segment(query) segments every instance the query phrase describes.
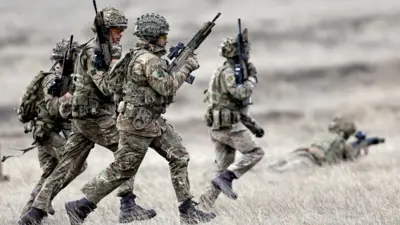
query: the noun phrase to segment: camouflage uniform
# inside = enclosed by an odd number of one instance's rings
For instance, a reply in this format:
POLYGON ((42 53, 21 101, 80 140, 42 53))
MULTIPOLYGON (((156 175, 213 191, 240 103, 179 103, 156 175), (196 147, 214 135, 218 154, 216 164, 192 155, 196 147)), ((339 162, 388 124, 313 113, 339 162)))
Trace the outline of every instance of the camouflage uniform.
POLYGON ((285 159, 279 160, 270 164, 269 168, 276 172, 285 172, 298 170, 304 168, 311 168, 319 166, 330 165, 339 163, 345 160, 352 160, 356 157, 357 149, 352 147, 350 143, 346 142, 351 135, 355 133, 356 129, 354 122, 345 118, 338 117, 333 119, 328 129, 328 132, 318 135, 309 147, 297 149, 289 154, 285 159))
MULTIPOLYGON (((42 189, 39 193, 33 205, 34 209, 46 210, 53 198, 77 176, 84 162, 88 156, 95 143, 100 145, 108 149, 113 152, 117 152, 118 146, 119 134, 116 125, 115 119, 113 118, 115 107, 112 96, 107 87, 107 80, 108 72, 103 71, 95 67, 95 50, 99 48, 97 37, 86 44, 78 56, 75 66, 74 82, 75 90, 72 102, 72 131, 67 142, 59 164, 47 181, 42 189)), ((122 181, 117 196, 121 197, 121 207, 120 222, 130 222, 136 219, 136 211, 147 213, 152 217, 156 216, 154 210, 145 210, 136 205, 134 200, 136 196, 133 194, 134 176, 129 181, 123 182, 122 181)), ((115 27, 126 28, 128 21, 121 11, 111 7, 107 7, 103 9, 106 28, 115 27)), ((121 56, 121 51, 112 51, 113 63, 121 56)), ((32 222, 27 219, 22 224, 31 224, 32 222)), ((115 49, 121 49, 120 45, 112 48, 115 49)), ((37 218, 33 221, 38 222, 37 218)))
MULTIPOLYGON (((213 75, 209 84, 206 101, 210 102, 205 117, 206 124, 210 127, 210 133, 211 139, 215 146, 216 159, 215 160, 218 174, 212 181, 200 198, 200 203, 202 207, 209 208, 213 206, 221 191, 232 199, 236 199, 237 195, 232 189, 232 181, 239 178, 258 163, 264 157, 264 152, 260 145, 254 139, 252 133, 261 138, 265 132, 263 130, 248 113, 249 100, 257 82, 257 74, 256 69, 251 62, 247 62, 247 80, 241 85, 237 85, 235 77, 235 64, 238 56, 237 43, 234 38, 229 38, 221 44, 220 54, 227 59, 216 71, 213 75), (242 152, 242 157, 235 162, 235 155, 236 151, 242 152), (247 128, 250 128, 250 132, 247 128)), ((248 54, 250 49, 249 43, 245 38, 246 53, 248 54)))
MULTIPOLYGON (((92 206, 93 210, 96 204, 121 184, 135 175, 149 147, 153 148, 169 162, 172 183, 180 206, 181 218, 191 222, 199 220, 210 221, 215 215, 202 212, 195 209, 192 202, 187 168, 189 159, 189 155, 179 135, 161 114, 165 113, 168 105, 173 102, 173 97, 190 73, 198 68, 197 60, 193 57, 189 58, 184 66, 175 73, 170 74, 166 71, 167 61, 161 58, 166 52, 164 46, 157 45, 157 40, 162 36, 166 35, 169 29, 168 23, 162 16, 155 14, 147 14, 137 19, 135 35, 141 39, 136 43, 131 60, 127 61, 126 70, 121 71, 125 77, 123 89, 123 100, 118 107, 119 115, 117 121, 117 127, 120 132, 119 147, 116 153, 114 162, 88 183, 82 187, 82 191, 86 197, 80 200, 67 203, 67 207, 72 209, 75 204, 82 208, 92 206)), ((70 214, 70 220, 73 215, 79 214, 80 210, 73 209, 70 214)), ((86 218, 87 214, 79 218, 81 222, 86 218)))
MULTIPOLYGON (((38 149, 38 155, 40 166, 43 171, 42 175, 39 181, 35 186, 28 201, 22 211, 21 216, 25 214, 31 207, 34 200, 41 189, 43 184, 55 169, 59 162, 60 156, 64 150, 64 145, 66 144, 66 140, 71 132, 71 126, 69 121, 60 115, 61 105, 67 102, 64 96, 60 97, 55 97, 49 91, 52 85, 55 80, 61 78, 60 69, 57 65, 55 69, 45 74, 39 85, 40 86, 36 94, 36 98, 37 118, 33 121, 32 133, 38 149), (63 136, 59 135, 62 131, 63 136)), ((65 53, 68 49, 69 42, 63 38, 53 49, 53 53, 50 59, 55 62, 59 62, 62 61, 65 53)), ((47 210, 50 214, 55 214, 50 204, 47 210)), ((86 169, 87 165, 86 162, 79 172, 81 173, 86 169)), ((78 48, 79 46, 77 42, 73 43, 73 48, 78 48)))

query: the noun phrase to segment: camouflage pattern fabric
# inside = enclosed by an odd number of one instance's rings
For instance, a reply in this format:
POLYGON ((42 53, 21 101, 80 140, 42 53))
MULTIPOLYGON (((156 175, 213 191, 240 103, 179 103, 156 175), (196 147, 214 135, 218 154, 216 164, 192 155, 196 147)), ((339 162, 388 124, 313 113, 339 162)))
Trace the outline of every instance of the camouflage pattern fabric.
POLYGON ((273 171, 280 172, 296 171, 305 168, 323 166, 337 164, 345 160, 353 158, 354 153, 356 150, 348 143, 346 143, 346 139, 334 132, 329 132, 322 134, 318 135, 310 146, 306 148, 301 148, 294 151, 289 154, 286 158, 270 164, 269 166, 273 171))
MULTIPOLYGON (((237 85, 235 80, 234 71, 234 60, 228 59, 212 76, 207 93, 207 100, 209 104, 205 117, 206 125, 210 127, 210 133, 211 139, 215 146, 217 171, 219 173, 228 170, 232 172, 239 178, 258 163, 264 157, 264 152, 260 145, 255 140, 251 133, 242 122, 243 118, 246 125, 256 126, 256 122, 248 113, 248 105, 243 104, 244 100, 249 98, 252 94, 256 83, 256 70, 253 64, 249 63, 248 73, 250 78, 245 81, 243 85, 237 85), (243 154, 241 158, 235 161, 235 154, 237 150, 243 154)), ((220 194, 220 190, 210 184, 203 193, 200 198, 201 207, 208 208, 212 206, 220 194)))
MULTIPOLYGON (((22 211, 22 215, 28 211, 32 205, 43 184, 54 170, 58 164, 60 159, 60 156, 64 150, 64 145, 66 144, 66 140, 71 132, 71 126, 69 122, 60 116, 59 111, 60 105, 66 101, 64 97, 57 98, 53 96, 48 92, 54 80, 59 76, 62 76, 58 72, 58 67, 56 70, 49 73, 44 77, 40 84, 36 97, 37 117, 35 121, 33 121, 33 137, 36 141, 36 145, 38 148, 38 157, 40 166, 43 171, 40 179, 33 190, 28 201, 22 211), (63 137, 58 133, 63 132, 63 137)), ((88 167, 85 161, 79 173, 80 174, 88 167)), ((48 212, 51 209, 47 208, 48 212)))
POLYGON ((166 61, 160 58, 165 53, 165 49, 148 43, 143 40, 137 41, 132 60, 129 62, 128 71, 125 71, 126 77, 126 82, 123 88, 124 96, 118 110, 120 114, 118 115, 117 126, 120 132, 119 146, 118 151, 114 154, 115 160, 104 170, 89 182, 83 186, 82 191, 90 202, 96 204, 103 198, 110 193, 121 184, 135 175, 147 151, 148 147, 152 148, 165 158, 169 163, 171 178, 176 195, 179 202, 192 198, 188 176, 187 168, 189 159, 189 155, 186 149, 183 145, 181 138, 160 114, 166 112, 166 107, 170 104, 175 93, 190 73, 198 67, 197 61, 191 58, 178 72, 171 74, 166 73, 166 61))
MULTIPOLYGON (((75 90, 72 101, 72 132, 67 142, 59 163, 54 171, 50 176, 36 198, 32 206, 46 211, 54 197, 74 179, 78 174, 95 143, 107 148, 113 152, 117 151, 118 145, 119 134, 115 124, 115 120, 113 119, 114 105, 110 97, 111 95, 107 88, 107 72, 96 70, 93 65, 94 53, 94 49, 99 47, 95 39, 86 45, 79 55, 76 61, 74 79, 75 90)), ((121 186, 117 195, 122 196, 133 191, 134 178, 121 186)))

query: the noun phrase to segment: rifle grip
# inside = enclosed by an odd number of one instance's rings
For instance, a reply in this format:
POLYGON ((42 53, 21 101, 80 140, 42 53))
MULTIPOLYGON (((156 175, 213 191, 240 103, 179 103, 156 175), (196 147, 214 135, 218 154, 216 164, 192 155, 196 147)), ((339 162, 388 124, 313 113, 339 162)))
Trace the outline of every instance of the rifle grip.
POLYGON ((190 75, 186 78, 185 82, 190 83, 188 84, 193 84, 193 83, 195 79, 195 77, 193 75, 189 74, 190 75))

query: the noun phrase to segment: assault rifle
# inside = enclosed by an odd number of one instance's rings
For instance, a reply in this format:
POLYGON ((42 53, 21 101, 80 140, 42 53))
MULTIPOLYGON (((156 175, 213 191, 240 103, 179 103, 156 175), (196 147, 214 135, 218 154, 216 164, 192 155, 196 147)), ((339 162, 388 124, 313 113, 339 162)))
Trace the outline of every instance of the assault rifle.
POLYGON ((56 78, 53 82, 49 90, 52 95, 56 97, 60 97, 62 96, 69 91, 69 89, 71 82, 71 74, 73 73, 74 69, 74 60, 73 55, 76 50, 72 47, 73 41, 73 35, 70 36, 70 37, 68 49, 65 54, 63 60, 63 65, 62 63, 63 68, 62 71, 61 78, 56 78))
MULTIPOLYGON (((248 76, 248 57, 249 59, 248 53, 247 53, 245 48, 247 47, 245 45, 248 41, 248 32, 247 28, 242 31, 241 24, 241 20, 239 17, 238 22, 238 34, 236 40, 238 51, 238 56, 235 61, 235 76, 236 84, 241 85, 247 80, 248 76)), ((243 101, 242 105, 249 105, 253 104, 250 96, 247 100, 243 101)))
POLYGON ((99 11, 101 12, 99 14, 97 10, 96 0, 93 0, 93 4, 96 16, 94 22, 97 38, 99 45, 100 48, 95 50, 95 62, 94 62, 96 69, 106 71, 108 71, 112 59, 111 56, 111 49, 108 37, 108 32, 106 27, 104 23, 104 18, 103 11, 99 11))
MULTIPOLYGON (((203 26, 197 33, 190 41, 186 46, 182 43, 180 41, 177 45, 170 48, 170 52, 167 56, 170 60, 174 60, 170 64, 167 70, 169 73, 174 72, 180 69, 185 62, 189 56, 193 55, 195 50, 197 49, 208 36, 211 32, 213 27, 215 26, 215 22, 221 14, 219 12, 211 22, 210 21, 206 22, 203 26)), ((190 84, 194 83, 195 76, 190 75, 185 81, 190 84)))
MULTIPOLYGON (((385 142, 385 138, 377 137, 367 137, 366 133, 362 131, 359 131, 354 135, 357 140, 352 143, 353 148, 354 148, 357 150, 355 156, 356 157, 358 157, 360 154, 362 149, 366 148, 372 145, 377 145, 385 142)), ((365 153, 368 154, 368 152, 365 153)))

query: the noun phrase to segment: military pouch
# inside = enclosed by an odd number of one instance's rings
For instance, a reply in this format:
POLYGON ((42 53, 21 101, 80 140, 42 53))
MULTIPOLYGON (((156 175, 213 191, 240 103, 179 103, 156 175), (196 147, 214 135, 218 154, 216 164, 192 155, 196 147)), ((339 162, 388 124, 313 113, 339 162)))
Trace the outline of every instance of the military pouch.
POLYGON ((213 128, 216 129, 232 128, 232 125, 239 123, 240 117, 239 113, 236 113, 227 108, 221 108, 219 109, 213 110, 213 128))
POLYGON ((213 109, 210 107, 208 107, 206 112, 204 116, 204 120, 206 124, 207 127, 211 127, 213 124, 213 109))

